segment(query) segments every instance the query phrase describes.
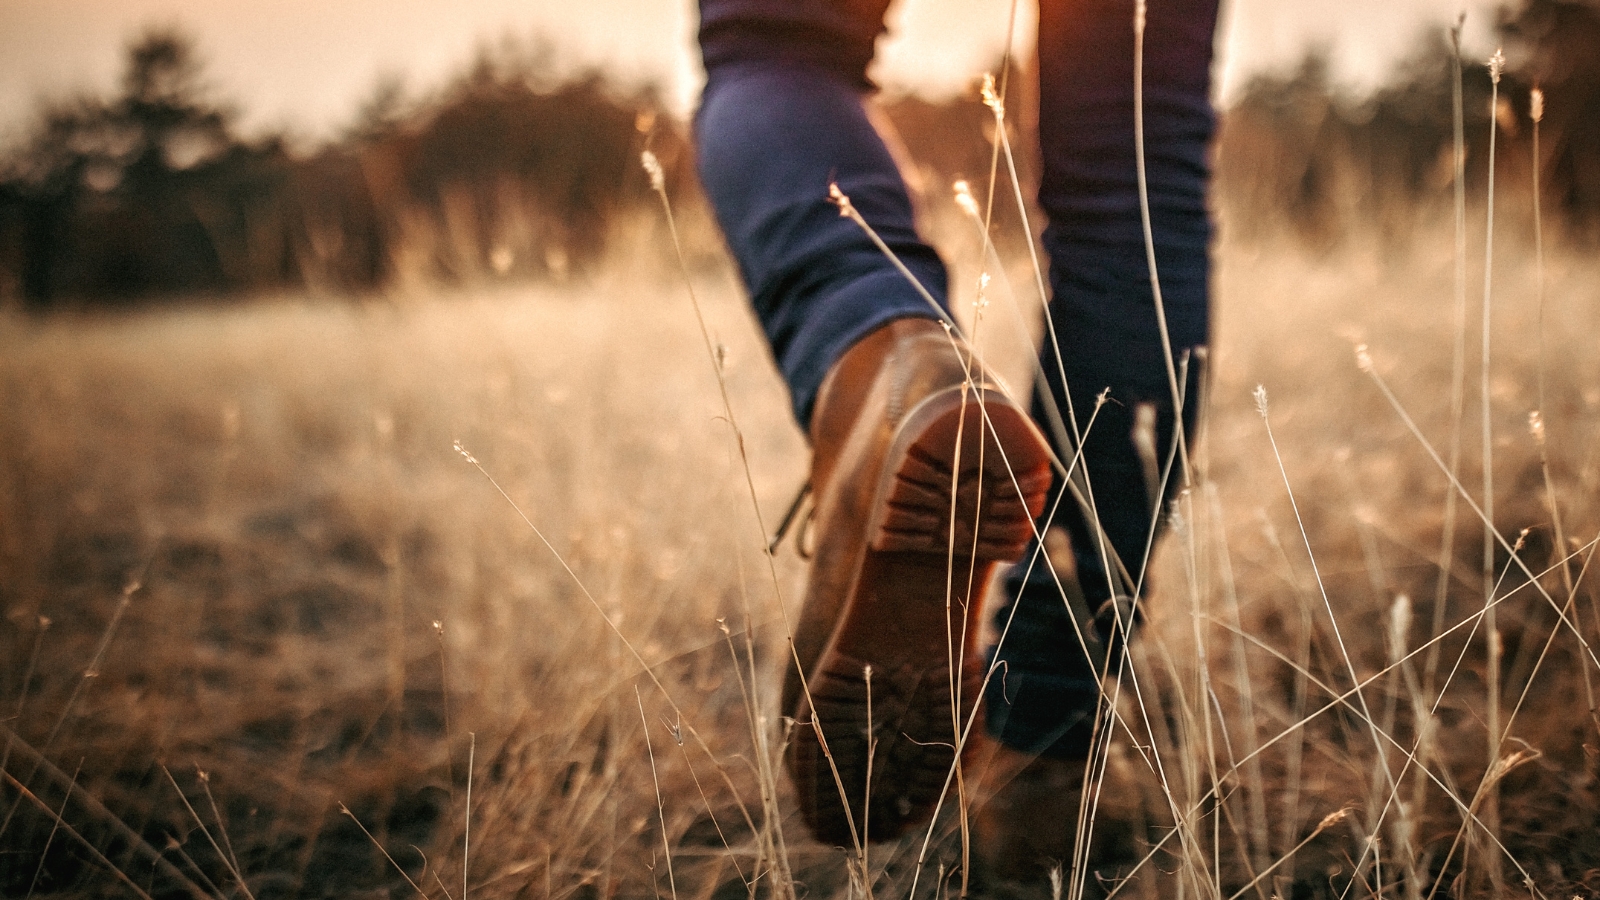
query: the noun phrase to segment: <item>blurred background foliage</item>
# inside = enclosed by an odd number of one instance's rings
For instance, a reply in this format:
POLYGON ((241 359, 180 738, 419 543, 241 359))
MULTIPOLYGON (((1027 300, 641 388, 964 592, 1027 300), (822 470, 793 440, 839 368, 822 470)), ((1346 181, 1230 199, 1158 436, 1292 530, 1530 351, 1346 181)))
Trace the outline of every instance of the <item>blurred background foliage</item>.
MULTIPOLYGON (((483 51, 459 77, 426 98, 409 97, 400 81, 381 82, 344 134, 312 150, 297 149, 283 135, 241 136, 233 109, 207 92, 192 41, 179 30, 150 30, 130 44, 119 92, 44 103, 27 139, 0 157, 0 302, 33 308, 134 303, 171 295, 222 297, 292 288, 358 294, 405 284, 513 277, 565 280, 596 266, 619 231, 655 200, 636 160, 647 143, 666 164, 677 203, 703 216, 692 172, 688 125, 661 114, 653 91, 621 91, 598 72, 557 81, 546 53, 510 44, 483 51)), ((1314 51, 1292 72, 1256 78, 1225 111, 1217 154, 1217 204, 1235 237, 1292 232, 1314 247, 1331 247, 1361 233, 1402 250, 1427 221, 1448 215, 1452 202, 1452 47, 1442 30, 1427 37, 1381 91, 1353 100, 1329 81, 1325 56, 1314 51)), ((1528 92, 1537 85, 1546 97, 1538 151, 1546 219, 1579 244, 1600 240, 1600 0, 1529 0, 1502 13, 1499 28, 1509 60, 1499 93, 1497 168, 1510 216, 1531 205, 1534 156, 1528 92)), ((990 117, 973 96, 940 101, 885 97, 885 111, 912 150, 926 196, 940 197, 951 179, 988 174, 990 117)), ((1482 60, 1463 60, 1467 184, 1481 202, 1488 156, 1491 83, 1482 60)))
MULTIPOLYGON (((1246 235, 1289 228, 1314 246, 1332 246, 1367 226, 1383 244, 1404 251, 1427 220, 1450 220, 1453 203, 1453 51, 1447 31, 1428 35, 1381 89, 1358 102, 1342 96, 1329 80, 1326 54, 1313 51, 1293 72, 1256 78, 1224 115, 1218 153, 1218 196, 1232 227, 1246 235)), ((1545 96, 1539 130, 1538 172, 1545 223, 1558 225, 1566 239, 1588 245, 1600 237, 1600 3, 1593 0, 1529 0, 1517 9, 1503 9, 1498 27, 1508 61, 1495 106, 1497 205, 1513 217, 1532 214, 1534 159, 1531 91, 1537 86, 1545 96)), ((1482 202, 1487 181, 1492 85, 1485 59, 1462 59, 1466 186, 1472 201, 1482 202)))
POLYGON ((310 152, 294 152, 282 135, 247 139, 236 132, 234 111, 206 94, 192 41, 180 31, 157 29, 130 44, 120 93, 110 98, 84 97, 44 105, 27 142, 0 161, 0 290, 35 308, 78 302, 125 303, 168 294, 223 295, 291 287, 348 291, 369 291, 406 278, 459 281, 485 274, 565 277, 599 257, 615 213, 648 198, 649 187, 637 158, 647 139, 672 171, 674 184, 688 184, 685 128, 648 113, 658 105, 650 93, 621 94, 597 73, 551 84, 539 52, 508 45, 483 51, 465 73, 427 100, 409 100, 398 81, 382 82, 344 135, 310 152))

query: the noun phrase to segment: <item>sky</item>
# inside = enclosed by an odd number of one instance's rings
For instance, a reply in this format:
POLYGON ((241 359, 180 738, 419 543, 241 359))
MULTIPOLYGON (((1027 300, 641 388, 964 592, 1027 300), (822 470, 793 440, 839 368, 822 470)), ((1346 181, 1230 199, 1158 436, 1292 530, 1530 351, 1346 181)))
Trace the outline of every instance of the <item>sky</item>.
MULTIPOLYGON (((196 38, 214 95, 238 106, 246 131, 283 129, 312 140, 336 134, 383 79, 398 77, 416 93, 435 88, 464 67, 478 47, 509 35, 524 42, 544 41, 564 71, 599 65, 626 83, 659 82, 676 112, 690 109, 701 79, 693 42, 694 0, 135 0, 0 0, 0 142, 9 143, 26 131, 41 97, 113 93, 127 42, 143 28, 177 24, 196 38)), ((1425 27, 1442 27, 1465 11, 1467 51, 1486 56, 1491 51, 1493 6, 1481 0, 1226 0, 1219 35, 1219 93, 1223 102, 1254 73, 1291 65, 1313 44, 1329 48, 1336 79, 1357 90, 1373 87, 1412 46, 1425 27)), ((1010 0, 899 0, 890 17, 891 34, 880 46, 875 76, 888 89, 947 95, 965 88, 998 58, 1005 41, 1010 0)), ((1031 3, 1024 2, 1016 33, 1021 45, 1032 39, 1031 3)))

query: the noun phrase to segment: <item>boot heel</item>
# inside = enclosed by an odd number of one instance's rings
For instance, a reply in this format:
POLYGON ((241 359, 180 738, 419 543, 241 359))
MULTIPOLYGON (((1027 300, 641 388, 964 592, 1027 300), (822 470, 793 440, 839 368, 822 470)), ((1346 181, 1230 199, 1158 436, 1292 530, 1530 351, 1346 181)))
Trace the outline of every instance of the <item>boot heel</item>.
POLYGON ((869 533, 872 550, 950 555, 987 561, 1010 561, 1022 552, 1032 534, 1032 522, 1042 511, 1050 480, 1049 459, 1041 453, 1033 429, 1020 410, 993 390, 967 391, 955 386, 929 397, 909 414, 898 440, 890 449, 869 533))

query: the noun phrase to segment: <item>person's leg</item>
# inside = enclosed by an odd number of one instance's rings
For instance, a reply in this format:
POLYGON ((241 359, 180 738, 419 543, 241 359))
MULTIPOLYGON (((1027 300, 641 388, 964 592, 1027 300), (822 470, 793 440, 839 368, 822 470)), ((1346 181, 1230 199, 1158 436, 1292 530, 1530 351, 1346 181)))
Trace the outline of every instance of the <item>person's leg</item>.
MULTIPOLYGON (((1158 480, 1172 454, 1178 420, 1150 279, 1139 201, 1135 141, 1133 0, 1040 0, 1040 134, 1043 168, 1039 200, 1050 220, 1043 239, 1050 259, 1052 333, 1041 350, 1044 383, 1036 386, 1034 412, 1065 460, 1082 444, 1078 490, 1093 507, 1092 517, 1057 479, 1040 532, 1059 526, 1070 539, 1071 558, 1057 574, 1030 553, 1008 572, 995 622, 1006 634, 990 658, 998 664, 985 695, 986 725, 996 740, 974 837, 979 878, 1014 884, 1026 895, 1045 895, 1049 869, 1073 859, 1084 765, 1091 749, 1103 672, 1119 672, 1125 632, 1137 617, 1125 600, 1143 595, 1142 574, 1158 510, 1182 480, 1174 468, 1161 499, 1148 474, 1152 448, 1158 480), (1109 397, 1082 438, 1101 390, 1109 397), (1140 428, 1149 439, 1143 459, 1137 445, 1140 428)), ((1209 218, 1207 209, 1208 155, 1214 122, 1209 93, 1217 0, 1153 0, 1149 7, 1143 72, 1145 144, 1153 240, 1175 369, 1188 356, 1183 428, 1193 427, 1200 362, 1192 356, 1208 339, 1209 218)), ((1131 838, 1104 814, 1088 856, 1093 866, 1126 863, 1131 838)))
MULTIPOLYGON (((1070 495, 1056 506, 1061 484, 1052 491, 1053 523, 1068 533, 1086 610, 1100 610, 1113 595, 1133 596, 1146 559, 1156 486, 1150 485, 1134 439, 1141 406, 1153 412, 1154 457, 1162 473, 1173 452, 1176 416, 1150 280, 1140 211, 1135 151, 1133 0, 1041 0, 1039 49, 1042 179, 1039 200, 1050 220, 1043 239, 1050 258, 1054 342, 1047 337, 1040 355, 1046 379, 1036 394, 1034 413, 1041 423, 1060 421, 1062 428, 1045 427, 1062 459, 1074 458, 1073 427, 1086 427, 1098 393, 1109 388, 1108 400, 1084 439, 1081 464, 1098 518, 1097 529, 1070 495)), ((1145 143, 1152 230, 1174 365, 1207 341, 1210 222, 1207 206, 1210 142, 1214 127, 1209 80, 1218 0, 1152 0, 1148 10, 1143 77, 1145 143)), ((1081 761, 1088 753, 1099 688, 1098 673, 1081 649, 1068 604, 1042 561, 1029 568, 1025 557, 1006 577, 1006 598, 995 622, 1010 627, 995 656, 1001 664, 985 695, 991 734, 1016 751, 1081 761)), ((1192 428, 1200 362, 1189 360, 1184 425, 1192 428)), ((1166 485, 1168 497, 1182 480, 1176 467, 1166 485)), ((1103 632, 1115 618, 1107 613, 1098 624, 1103 632)))
POLYGON ((696 121, 699 170, 790 392, 797 418, 812 438, 816 549, 794 641, 796 664, 786 676, 781 711, 795 720, 788 757, 802 813, 818 838, 837 844, 892 838, 930 815, 947 781, 967 712, 977 700, 979 668, 973 643, 982 593, 993 568, 1019 554, 1041 509, 1049 482, 1047 446, 1025 411, 987 384, 941 323, 946 274, 936 254, 914 232, 911 203, 893 161, 862 108, 866 67, 886 2, 703 0, 701 40, 709 78, 696 121), (833 182, 940 305, 935 309, 856 224, 827 200, 833 182))
POLYGON ((945 303, 946 272, 936 252, 916 235, 910 198, 892 157, 864 111, 863 97, 871 88, 865 75, 889 0, 702 0, 700 39, 708 78, 695 122, 698 169, 788 388, 800 426, 808 428, 817 391, 829 369, 844 351, 879 326, 897 318, 935 318, 939 315, 857 226, 829 202, 829 184, 835 183, 938 302, 945 303))

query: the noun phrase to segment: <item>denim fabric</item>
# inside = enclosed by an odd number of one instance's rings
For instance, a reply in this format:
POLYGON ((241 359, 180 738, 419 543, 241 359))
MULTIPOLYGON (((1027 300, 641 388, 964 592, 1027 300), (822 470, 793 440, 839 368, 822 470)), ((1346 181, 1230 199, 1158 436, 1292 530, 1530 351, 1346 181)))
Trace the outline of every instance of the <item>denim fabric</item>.
POLYGON ((746 61, 769 63, 780 60, 809 63, 862 89, 869 85, 865 72, 871 60, 876 38, 886 30, 882 21, 890 0, 702 0, 699 41, 707 74, 715 73, 725 64, 746 61))
MULTIPOLYGON (((708 80, 696 121, 699 170, 790 392, 798 422, 807 427, 818 386, 835 359, 873 328, 896 317, 936 315, 859 229, 826 200, 833 179, 942 305, 947 286, 943 264, 914 230, 911 204, 894 162, 862 109, 866 72, 889 0, 701 0, 700 39, 708 80)), ((1074 457, 1074 435, 1061 442, 1047 406, 1071 407, 1081 428, 1102 389, 1110 397, 1084 441, 1083 460, 1109 549, 1134 573, 1142 567, 1152 516, 1150 494, 1132 438, 1137 405, 1154 405, 1158 456, 1164 461, 1176 424, 1147 267, 1134 161, 1134 0, 1040 0, 1040 204, 1049 219, 1043 242, 1050 261, 1051 313, 1060 361, 1046 342, 1033 412, 1064 460, 1074 457)), ((1209 146, 1215 123, 1208 93, 1217 0, 1152 0, 1148 11, 1143 87, 1147 169, 1153 235, 1168 325, 1175 356, 1208 340, 1209 146)), ((1004 667, 986 696, 990 731, 1018 749, 1068 757, 1086 754, 1098 690, 1059 594, 1039 570, 1026 580, 1020 568, 1009 573, 999 619, 1013 618, 1010 635, 996 657, 1004 667)), ((1071 536, 1079 577, 1091 606, 1130 587, 1106 575, 1095 531, 1069 499, 1054 519, 1071 536)))
POLYGON ((937 317, 937 313, 859 228, 828 201, 830 183, 835 183, 932 295, 943 300, 947 276, 938 255, 915 234, 911 202, 893 160, 867 118, 855 82, 808 61, 783 59, 775 61, 734 60, 711 70, 696 120, 699 171, 777 362, 789 386, 795 413, 803 428, 808 424, 818 387, 834 361, 862 336, 896 317, 937 317))

